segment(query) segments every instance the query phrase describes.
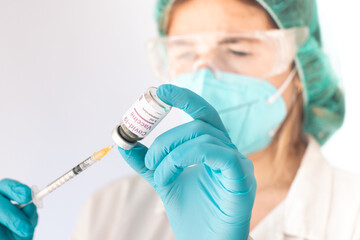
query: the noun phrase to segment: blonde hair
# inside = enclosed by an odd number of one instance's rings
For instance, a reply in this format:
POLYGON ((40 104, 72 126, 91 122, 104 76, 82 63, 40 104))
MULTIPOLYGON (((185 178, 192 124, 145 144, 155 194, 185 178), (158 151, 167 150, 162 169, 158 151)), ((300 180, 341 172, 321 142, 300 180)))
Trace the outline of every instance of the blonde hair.
POLYGON ((306 138, 302 130, 303 120, 303 110, 302 89, 299 85, 301 80, 297 79, 293 80, 298 82, 296 89, 297 95, 294 103, 290 108, 286 118, 282 125, 278 131, 271 145, 275 145, 276 149, 275 161, 281 161, 281 159, 286 159, 292 156, 299 156, 306 141, 306 138))

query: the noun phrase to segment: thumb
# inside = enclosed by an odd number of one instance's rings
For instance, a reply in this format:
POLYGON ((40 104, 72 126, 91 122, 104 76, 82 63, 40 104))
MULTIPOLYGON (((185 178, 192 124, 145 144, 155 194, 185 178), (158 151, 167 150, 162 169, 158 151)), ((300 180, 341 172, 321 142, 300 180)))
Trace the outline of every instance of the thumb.
POLYGON ((153 186, 154 186, 154 171, 150 170, 146 167, 144 162, 145 156, 148 150, 148 148, 144 145, 138 142, 136 146, 129 150, 126 150, 120 147, 117 148, 124 159, 130 166, 136 172, 153 186))

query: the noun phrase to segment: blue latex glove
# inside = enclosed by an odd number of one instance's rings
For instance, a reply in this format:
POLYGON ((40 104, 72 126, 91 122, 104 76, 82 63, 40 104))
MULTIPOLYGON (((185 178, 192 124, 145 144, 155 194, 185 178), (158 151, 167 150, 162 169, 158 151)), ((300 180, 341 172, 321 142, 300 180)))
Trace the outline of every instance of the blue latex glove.
POLYGON ((16 202, 20 204, 24 204, 31 201, 31 189, 27 186, 16 181, 8 179, 0 180, 0 240, 28 240, 33 239, 34 230, 37 224, 38 218, 35 204, 31 204, 21 209, 20 209, 15 205, 10 202, 11 200, 16 202))
POLYGON ((130 151, 119 148, 121 154, 131 167, 152 185, 162 200, 171 226, 178 240, 204 239, 209 240, 216 239, 237 240, 248 239, 252 209, 256 191, 256 181, 254 177, 253 165, 251 161, 240 153, 232 143, 216 110, 201 97, 189 90, 171 85, 161 85, 157 91, 158 97, 167 104, 182 109, 195 120, 167 131, 156 139, 149 149, 140 143, 130 151), (196 166, 188 167, 195 164, 196 166))

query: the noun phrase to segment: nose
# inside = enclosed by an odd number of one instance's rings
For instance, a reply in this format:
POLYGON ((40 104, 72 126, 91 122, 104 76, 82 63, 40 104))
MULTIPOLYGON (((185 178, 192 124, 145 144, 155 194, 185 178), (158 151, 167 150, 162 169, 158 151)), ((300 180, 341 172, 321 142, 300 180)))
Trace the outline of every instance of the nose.
POLYGON ((196 61, 193 65, 193 70, 192 68, 193 73, 195 73, 201 69, 209 69, 214 75, 215 77, 216 75, 216 71, 215 69, 209 62, 202 59, 200 59, 196 61))

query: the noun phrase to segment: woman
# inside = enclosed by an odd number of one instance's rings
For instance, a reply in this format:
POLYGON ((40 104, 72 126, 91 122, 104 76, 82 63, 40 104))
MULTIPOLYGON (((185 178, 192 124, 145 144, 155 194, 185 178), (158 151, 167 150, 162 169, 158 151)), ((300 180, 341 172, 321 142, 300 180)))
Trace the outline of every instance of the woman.
MULTIPOLYGON (((160 0, 157 5, 156 17, 161 37, 150 42, 148 50, 152 65, 157 75, 170 80, 173 85, 161 85, 156 93, 163 102, 181 109, 192 117, 192 121, 170 130, 157 138, 149 149, 140 143, 131 150, 118 149, 123 157, 139 175, 117 181, 96 192, 85 205, 74 235, 74 239, 176 239, 248 239, 249 235, 254 239, 360 239, 360 195, 358 189, 360 177, 331 167, 321 156, 319 144, 323 144, 342 124, 344 113, 344 99, 325 56, 321 49, 320 32, 316 12, 315 2, 311 0, 267 1, 239 0, 160 0)), ((37 213, 31 204, 25 213, 14 208, 9 215, 18 216, 24 227, 10 225, 7 216, 0 215, 3 226, 1 234, 22 234, 30 237, 36 221, 28 220, 37 213)), ((0 192, 20 203, 27 202, 6 187, 12 184, 24 191, 23 198, 29 198, 28 188, 14 181, 0 182, 0 192)))

